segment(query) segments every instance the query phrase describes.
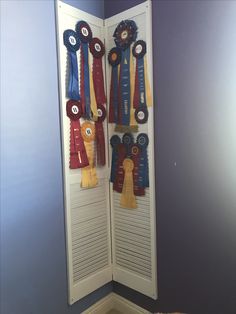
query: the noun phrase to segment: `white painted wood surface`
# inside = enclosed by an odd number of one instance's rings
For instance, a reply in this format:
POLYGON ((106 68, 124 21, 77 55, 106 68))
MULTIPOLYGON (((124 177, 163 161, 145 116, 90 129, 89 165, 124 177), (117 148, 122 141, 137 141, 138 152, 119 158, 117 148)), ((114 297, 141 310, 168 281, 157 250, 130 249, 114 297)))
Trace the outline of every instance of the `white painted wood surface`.
MULTIPOLYGON (((81 177, 81 169, 69 169, 70 120, 66 115, 66 80, 67 58, 67 50, 63 43, 63 32, 67 29, 75 29, 76 23, 80 20, 84 20, 88 22, 92 30, 93 36, 104 40, 104 24, 103 20, 98 18, 58 1, 57 4, 57 19, 59 58, 60 88, 60 101, 62 148, 63 159, 64 181, 65 221, 67 252, 68 285, 69 289, 69 303, 72 304, 83 297, 112 280, 111 253, 110 224, 110 215, 108 166, 97 169, 99 183, 97 187, 93 189, 83 189, 80 187, 81 177)), ((78 65, 78 69, 80 64, 80 55, 77 51, 78 65)), ((107 140, 107 131, 105 126, 105 137, 107 140)), ((107 160, 108 158, 108 149, 106 149, 107 160)))
MULTIPOLYGON (((107 61, 107 55, 109 51, 115 44, 112 36, 115 28, 122 19, 132 19, 138 24, 138 38, 147 41, 147 49, 148 71, 151 88, 153 91, 152 56, 152 26, 151 1, 146 2, 103 21, 103 20, 61 2, 57 0, 58 57, 60 81, 60 104, 62 145, 64 180, 65 220, 67 256, 68 284, 69 295, 68 299, 70 305, 113 279, 154 299, 157 298, 156 234, 155 168, 154 147, 154 124, 153 107, 149 108, 149 119, 147 124, 140 126, 139 132, 146 132, 149 136, 148 154, 149 158, 149 172, 150 188, 146 189, 146 197, 137 197, 138 209, 134 210, 123 209, 119 207, 120 194, 113 192, 111 183, 109 185, 111 154, 109 139, 114 133, 114 127, 105 121, 104 127, 106 142, 106 149, 107 165, 97 170, 100 185, 93 189, 80 189, 81 169, 69 170, 69 156, 70 122, 66 114, 66 85, 67 51, 63 43, 63 32, 67 29, 75 29, 76 24, 80 19, 88 22, 93 32, 93 36, 105 40, 106 54, 104 62, 104 74, 106 74, 107 99, 109 99, 111 69, 107 61)), ((79 69, 79 52, 77 52, 78 64, 79 69)))
MULTIPOLYGON (((142 132, 147 133, 149 137, 148 153, 149 159, 149 174, 150 186, 146 191, 146 195, 141 197, 136 197, 138 208, 134 210, 124 209, 120 208, 119 204, 120 200, 120 195, 112 190, 112 185, 110 186, 111 198, 112 233, 113 275, 114 280, 142 293, 154 299, 157 299, 157 293, 156 230, 156 210, 155 187, 155 169, 154 146, 154 116, 153 112, 156 104, 149 108, 149 116, 148 123, 139 126, 139 131, 137 135, 142 132)), ((105 20, 106 48, 107 54, 111 48, 115 46, 113 35, 115 28, 121 20, 130 19, 135 21, 138 27, 138 33, 137 40, 141 39, 147 42, 147 55, 148 73, 152 92, 153 90, 152 29, 152 14, 151 1, 147 1, 130 9, 113 16, 105 20)), ((108 100, 109 98, 109 91, 111 69, 106 57, 107 66, 106 64, 108 100)), ((114 131, 114 126, 109 123, 109 138, 114 134, 123 135, 114 131)), ((111 155, 111 146, 110 148, 110 157, 111 155)))

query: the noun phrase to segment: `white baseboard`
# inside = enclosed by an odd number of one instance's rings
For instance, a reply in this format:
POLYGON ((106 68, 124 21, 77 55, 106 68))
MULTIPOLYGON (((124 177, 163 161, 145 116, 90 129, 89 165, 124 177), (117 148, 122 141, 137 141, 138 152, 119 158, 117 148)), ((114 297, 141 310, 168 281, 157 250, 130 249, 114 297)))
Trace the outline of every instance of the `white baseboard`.
POLYGON ((124 314, 149 314, 152 312, 149 312, 133 303, 118 295, 112 292, 110 294, 99 301, 82 313, 85 314, 105 314, 111 310, 116 310, 124 314))

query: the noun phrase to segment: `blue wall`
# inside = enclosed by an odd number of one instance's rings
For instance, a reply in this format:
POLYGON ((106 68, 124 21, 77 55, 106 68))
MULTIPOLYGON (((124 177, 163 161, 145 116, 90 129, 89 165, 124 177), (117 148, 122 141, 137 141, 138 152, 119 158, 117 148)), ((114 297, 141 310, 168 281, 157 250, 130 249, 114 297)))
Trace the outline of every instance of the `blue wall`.
MULTIPOLYGON (((67 306, 67 289, 63 199, 60 132, 59 117, 58 83, 54 1, 1 1, 1 137, 1 296, 0 301, 2 314, 55 314, 78 313, 112 290, 111 283, 71 307, 67 306)), ((103 1, 78 2, 80 8, 103 17, 103 1)))
POLYGON ((104 18, 104 1, 102 0, 63 0, 63 2, 75 7, 89 13, 94 15, 100 18, 104 18))
MULTIPOLYGON (((188 1, 172 0, 159 1, 153 0, 154 91, 156 111, 155 115, 156 135, 157 177, 158 276, 159 300, 155 302, 118 284, 114 283, 114 291, 147 308, 152 311, 178 311, 194 314, 236 314, 236 308, 236 154, 236 1, 188 1)), ((115 1, 105 0, 105 17, 111 16, 141 2, 140 0, 128 1, 121 0, 115 1)))

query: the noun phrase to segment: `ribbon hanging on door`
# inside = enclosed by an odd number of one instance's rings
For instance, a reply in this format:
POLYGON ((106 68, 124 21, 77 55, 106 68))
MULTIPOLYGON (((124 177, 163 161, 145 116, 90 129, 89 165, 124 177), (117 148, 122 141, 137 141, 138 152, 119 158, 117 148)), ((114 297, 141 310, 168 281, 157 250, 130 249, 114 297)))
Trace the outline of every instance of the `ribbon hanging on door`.
POLYGON ((152 101, 150 87, 148 79, 147 70, 146 57, 145 59, 146 51, 146 43, 142 40, 138 40, 134 45, 132 51, 133 55, 136 59, 135 83, 133 102, 133 105, 135 109, 135 118, 138 124, 142 124, 146 123, 148 119, 148 113, 147 106, 152 106, 152 101))
POLYGON ((121 142, 120 137, 117 135, 113 135, 110 140, 110 144, 112 148, 112 158, 111 167, 110 182, 114 183, 115 181, 116 174, 118 166, 118 146, 121 142))
POLYGON ((105 143, 105 138, 104 134, 103 123, 106 117, 106 111, 104 106, 100 104, 99 106, 98 104, 98 118, 96 122, 95 123, 96 144, 97 150, 97 165, 99 166, 103 166, 106 164, 105 143))
POLYGON ((96 172, 95 163, 94 149, 95 131, 94 123, 86 121, 88 122, 84 122, 81 128, 82 137, 83 137, 87 154, 89 162, 89 165, 81 170, 82 177, 81 180, 81 187, 86 188, 90 188, 94 187, 98 184, 98 180, 96 172))
POLYGON ((97 105, 105 105, 106 103, 106 99, 104 85, 104 79, 103 70, 102 57, 103 57, 105 53, 105 49, 104 45, 100 39, 95 37, 96 38, 93 38, 89 45, 90 51, 93 56, 93 61, 92 72, 94 88, 96 100, 97 105))
POLYGON ((131 20, 124 20, 119 23, 114 32, 113 36, 117 47, 121 49, 122 53, 120 66, 119 85, 119 96, 118 119, 118 123, 116 127, 116 131, 132 130, 137 131, 137 126, 131 125, 131 118, 130 114, 132 113, 131 108, 131 91, 133 83, 130 81, 134 79, 130 72, 131 66, 131 60, 130 56, 131 54, 130 45, 136 40, 137 34, 137 27, 135 22, 131 20))
POLYGON ((134 191, 133 178, 133 174, 134 164, 132 160, 128 158, 125 158, 123 162, 124 175, 124 179, 121 197, 120 202, 121 207, 126 208, 134 209, 137 208, 136 200, 135 198, 134 191))
POLYGON ((127 151, 126 146, 122 143, 121 143, 117 145, 117 165, 116 172, 113 185, 113 190, 114 190, 119 193, 123 192, 122 191, 123 186, 124 176, 123 162, 127 155, 127 151))
POLYGON ((85 167, 89 165, 89 162, 84 144, 84 142, 81 134, 80 119, 82 115, 82 110, 81 101, 69 100, 66 105, 66 109, 67 115, 70 119, 70 158, 69 165, 70 169, 74 169, 81 168, 85 167))
POLYGON ((139 171, 140 159, 141 151, 140 147, 136 144, 133 144, 131 148, 131 158, 134 164, 133 176, 134 186, 134 194, 137 196, 144 196, 145 194, 145 188, 141 187, 138 185, 139 181, 139 171))
POLYGON ((140 133, 137 138, 136 142, 139 147, 140 147, 140 154, 139 171, 138 186, 143 188, 148 187, 149 187, 149 172, 148 159, 147 148, 149 143, 149 139, 147 134, 143 133, 140 133))
POLYGON ((125 133, 122 137, 122 143, 125 145, 126 149, 126 153, 127 153, 126 157, 130 158, 131 156, 131 148, 134 143, 134 138, 132 133, 125 133))
POLYGON ((74 31, 70 29, 64 31, 63 36, 64 45, 66 46, 69 59, 68 62, 68 76, 67 80, 68 80, 66 93, 68 98, 75 100, 80 100, 79 84, 78 79, 78 70, 77 57, 76 52, 79 50, 80 46, 80 41, 75 31, 74 31))
POLYGON ((109 111, 109 122, 112 123, 118 123, 118 115, 119 97, 118 93, 119 89, 119 65, 121 61, 121 59, 122 53, 120 48, 116 47, 115 47, 110 50, 110 51, 108 55, 108 61, 111 66, 112 66, 111 77, 110 90, 109 111))
POLYGON ((91 109, 90 88, 91 83, 90 81, 90 77, 89 56, 88 45, 89 43, 92 39, 92 32, 90 27, 88 23, 84 21, 79 21, 76 25, 76 32, 81 42, 80 66, 80 81, 81 95, 82 105, 85 117, 88 119, 92 118, 91 117, 91 109))

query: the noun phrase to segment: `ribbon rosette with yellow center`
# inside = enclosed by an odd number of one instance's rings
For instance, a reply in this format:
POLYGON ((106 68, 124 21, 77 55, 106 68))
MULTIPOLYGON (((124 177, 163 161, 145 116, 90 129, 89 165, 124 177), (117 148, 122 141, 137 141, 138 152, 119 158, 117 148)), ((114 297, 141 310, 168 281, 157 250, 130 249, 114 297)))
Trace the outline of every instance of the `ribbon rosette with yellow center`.
POLYGON ((82 137, 83 137, 86 150, 89 162, 89 166, 82 169, 81 175, 82 173, 81 186, 84 188, 91 188, 96 186, 98 182, 95 165, 94 147, 95 131, 95 127, 93 123, 88 121, 85 121, 82 126, 81 129, 82 137))

